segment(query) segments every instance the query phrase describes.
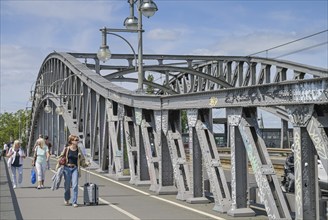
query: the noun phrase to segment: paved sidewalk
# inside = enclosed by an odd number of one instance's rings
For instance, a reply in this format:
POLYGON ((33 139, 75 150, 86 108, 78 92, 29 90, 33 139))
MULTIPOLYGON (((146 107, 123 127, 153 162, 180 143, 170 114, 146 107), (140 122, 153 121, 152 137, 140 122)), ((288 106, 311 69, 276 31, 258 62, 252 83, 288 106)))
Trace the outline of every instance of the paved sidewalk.
POLYGON ((0 214, 0 218, 1 220, 10 219, 22 219, 22 217, 15 192, 13 189, 12 184, 10 178, 9 171, 7 168, 6 164, 6 160, 2 157, 0 161, 0 214))
MULTIPOLYGON (((149 186, 135 186, 128 183, 128 181, 117 181, 110 178, 106 174, 93 171, 91 173, 91 181, 99 186, 99 192, 100 202, 98 206, 87 206, 83 205, 83 188, 79 187, 78 208, 64 205, 64 197, 63 180, 58 190, 52 191, 50 187, 52 183, 51 179, 54 174, 54 170, 46 170, 45 188, 40 190, 36 189, 36 184, 31 184, 30 180, 31 162, 31 158, 27 158, 24 163, 23 176, 23 183, 21 188, 13 189, 5 161, 0 161, 1 180, 0 203, 0 220, 13 219, 113 219, 117 220, 122 219, 153 219, 177 219, 184 220, 219 219, 217 220, 231 219, 235 220, 258 219, 269 219, 263 213, 251 218, 235 218, 212 211, 214 203, 202 204, 190 204, 183 201, 176 200, 176 195, 157 195, 149 191, 149 186)), ((85 171, 82 171, 82 177, 78 180, 81 187, 85 181, 85 171)), ((51 159, 51 168, 55 168, 55 160, 51 159)))

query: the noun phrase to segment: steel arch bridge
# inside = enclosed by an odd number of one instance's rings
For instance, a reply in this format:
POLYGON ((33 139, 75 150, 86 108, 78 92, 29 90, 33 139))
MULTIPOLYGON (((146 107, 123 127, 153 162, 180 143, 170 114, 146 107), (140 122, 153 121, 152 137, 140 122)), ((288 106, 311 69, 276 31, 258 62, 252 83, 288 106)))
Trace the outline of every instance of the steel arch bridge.
MULTIPOLYGON (((134 56, 127 54, 116 54, 111 57, 124 65, 101 65, 95 54, 54 52, 47 56, 41 66, 35 85, 28 149, 30 153, 39 134, 48 135, 53 143, 53 153, 58 155, 63 148, 69 134, 77 134, 83 142, 87 152, 100 171, 105 172, 117 180, 128 179, 134 185, 149 184, 150 190, 160 194, 176 194, 178 199, 193 203, 206 202, 205 191, 210 191, 214 198, 214 210, 234 216, 251 216, 255 214, 249 207, 248 185, 248 160, 254 173, 258 189, 258 196, 266 211, 269 219, 291 219, 291 210, 281 189, 280 184, 259 129, 257 112, 260 108, 282 118, 282 134, 287 134, 288 122, 293 125, 293 140, 295 147, 295 219, 319 219, 319 199, 316 161, 319 156, 327 174, 328 171, 328 70, 286 61, 256 57, 214 56, 144 55, 144 71, 159 75, 165 79, 161 84, 144 79, 144 84, 153 88, 154 94, 139 94, 119 86, 113 82, 138 82, 133 75, 137 70, 133 64, 134 56), (213 125, 216 121, 226 124, 226 133, 231 151, 231 183, 227 182, 220 159, 214 137, 213 125), (48 114, 43 110, 47 103, 54 109, 59 106, 64 107, 64 113, 60 116, 53 111, 48 114), (217 109, 225 109, 225 119, 216 120, 211 113, 217 109), (183 145, 182 134, 186 128, 189 133, 189 144, 187 148, 183 145), (183 124, 183 114, 187 116, 187 124, 183 124), (205 179, 209 181, 209 186, 203 183, 205 179)), ((283 135, 281 145, 285 148, 289 146, 287 135, 283 135)))

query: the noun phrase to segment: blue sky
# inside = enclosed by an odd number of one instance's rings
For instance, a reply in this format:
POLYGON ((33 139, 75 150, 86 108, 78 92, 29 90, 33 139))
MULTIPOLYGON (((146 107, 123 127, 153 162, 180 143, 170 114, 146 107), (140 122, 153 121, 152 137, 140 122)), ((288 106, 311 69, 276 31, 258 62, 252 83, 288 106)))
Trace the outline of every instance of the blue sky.
MULTIPOLYGON (((255 1, 185 0, 155 0, 159 10, 154 16, 148 19, 143 17, 144 39, 144 53, 151 54, 176 54, 231 55, 242 56, 247 55, 328 29, 328 1, 255 1)), ((100 45, 101 37, 99 29, 105 26, 113 28, 123 28, 123 21, 129 14, 129 7, 127 0, 83 1, 1 0, 1 55, 0 59, 1 73, 1 101, 0 111, 14 112, 28 105, 29 91, 36 77, 43 59, 52 51, 75 52, 97 52, 100 45)), ((328 68, 328 48, 327 44, 280 58, 310 65, 328 68)), ((269 57, 275 57, 328 41, 328 36, 327 32, 267 53, 269 57)), ((130 48, 119 39, 110 38, 109 42, 112 53, 131 53, 130 48)), ((137 35, 128 33, 125 37, 137 48, 137 35)), ((258 54, 259 57, 267 54, 258 54)))

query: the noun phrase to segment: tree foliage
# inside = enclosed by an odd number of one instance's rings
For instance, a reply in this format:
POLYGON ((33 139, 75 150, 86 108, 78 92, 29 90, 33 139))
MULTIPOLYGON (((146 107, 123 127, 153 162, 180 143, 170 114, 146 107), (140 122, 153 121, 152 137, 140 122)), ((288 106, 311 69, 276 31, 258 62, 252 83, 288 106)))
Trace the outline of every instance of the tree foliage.
POLYGON ((18 112, 10 113, 7 112, 0 114, 0 140, 1 148, 3 148, 3 143, 9 143, 10 141, 19 140, 21 137, 22 147, 26 146, 27 141, 26 132, 30 111, 20 110, 16 111, 18 112))
MULTIPOLYGON (((154 90, 153 86, 149 86, 147 85, 146 89, 146 93, 149 94, 154 94, 154 90)), ((154 76, 151 74, 150 73, 147 77, 147 81, 152 82, 154 81, 154 76)))

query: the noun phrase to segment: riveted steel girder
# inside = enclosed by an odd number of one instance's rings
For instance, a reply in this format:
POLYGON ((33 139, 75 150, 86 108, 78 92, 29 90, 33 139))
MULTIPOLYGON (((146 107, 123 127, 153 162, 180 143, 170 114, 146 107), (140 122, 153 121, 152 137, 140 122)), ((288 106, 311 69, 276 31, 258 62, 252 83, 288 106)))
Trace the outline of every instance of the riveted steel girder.
POLYGON ((253 215, 249 208, 248 185, 239 183, 248 181, 247 156, 251 163, 258 187, 259 196, 266 209, 270 219, 279 218, 290 219, 290 215, 257 124, 256 108, 263 108, 285 120, 291 121, 294 126, 294 142, 298 145, 296 183, 296 203, 302 207, 297 210, 297 218, 317 217, 314 212, 318 209, 317 187, 315 167, 315 153, 321 158, 326 172, 328 167, 327 152, 327 113, 328 93, 328 70, 283 61, 251 57, 144 55, 145 62, 151 61, 151 65, 145 64, 145 69, 164 74, 166 78, 164 85, 148 84, 158 87, 158 94, 175 94, 173 95, 159 95, 137 94, 114 84, 110 81, 124 80, 123 75, 134 70, 131 55, 113 55, 112 59, 127 59, 128 66, 107 66, 101 65, 94 54, 71 54, 55 52, 49 55, 42 64, 36 83, 35 91, 39 92, 44 96, 41 100, 34 94, 32 113, 32 123, 29 150, 40 133, 48 134, 56 145, 54 150, 58 155, 68 136, 72 133, 79 135, 95 167, 117 179, 130 179, 130 183, 138 185, 150 183, 150 189, 159 194, 177 193, 177 198, 191 203, 210 202, 204 196, 209 190, 213 195, 215 204, 213 209, 235 216, 253 215), (232 165, 231 198, 216 149, 212 127, 211 109, 227 108, 232 165), (184 146, 182 139, 182 122, 181 114, 187 110, 189 133, 189 144, 184 146), (62 104, 65 110, 63 116, 58 116, 53 113, 48 115, 43 112, 44 102, 48 98, 53 109, 62 104), (100 71, 105 69, 117 70, 107 78, 100 75, 100 71), (94 65, 79 62, 79 58, 95 59, 94 65), (288 71, 295 75, 292 80, 287 80, 288 71), (210 188, 203 182, 210 181, 210 188), (308 196, 310 203, 304 202, 308 196), (159 65, 153 65, 156 60, 159 65))

